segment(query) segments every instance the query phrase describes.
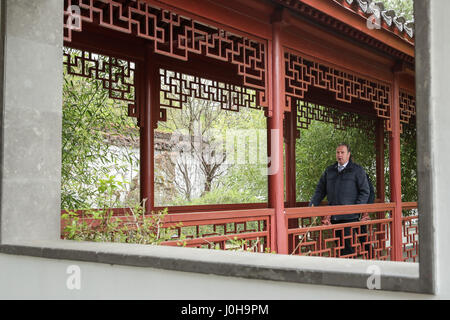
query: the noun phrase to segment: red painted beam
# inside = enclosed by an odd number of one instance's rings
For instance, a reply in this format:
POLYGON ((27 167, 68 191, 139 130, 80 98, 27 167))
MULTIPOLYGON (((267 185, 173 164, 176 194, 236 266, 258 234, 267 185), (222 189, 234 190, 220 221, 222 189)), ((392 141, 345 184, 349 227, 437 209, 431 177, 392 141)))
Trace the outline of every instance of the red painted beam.
POLYGON ((146 0, 150 3, 165 8, 169 8, 181 14, 185 14, 189 13, 190 17, 196 16, 197 20, 202 20, 206 23, 209 21, 214 22, 214 26, 225 26, 233 28, 237 30, 245 31, 246 34, 266 39, 271 39, 271 31, 269 21, 270 15, 273 9, 273 5, 259 1, 248 0, 242 1, 232 1, 232 4, 226 0, 204 1, 206 0, 146 0))
POLYGON ((286 22, 288 25, 283 30, 283 44, 286 48, 300 52, 304 58, 330 65, 342 70, 370 77, 382 81, 391 82, 391 70, 394 65, 394 61, 390 57, 380 55, 372 50, 365 48, 360 44, 351 43, 343 38, 330 33, 309 23, 295 18, 291 15, 286 15, 286 22))
POLYGON ((367 20, 366 18, 356 14, 350 9, 344 7, 333 1, 325 0, 302 0, 302 2, 344 23, 349 25, 358 30, 382 42, 387 45, 408 55, 414 58, 415 54, 414 45, 403 40, 393 33, 383 28, 379 29, 369 29, 367 26, 367 20))

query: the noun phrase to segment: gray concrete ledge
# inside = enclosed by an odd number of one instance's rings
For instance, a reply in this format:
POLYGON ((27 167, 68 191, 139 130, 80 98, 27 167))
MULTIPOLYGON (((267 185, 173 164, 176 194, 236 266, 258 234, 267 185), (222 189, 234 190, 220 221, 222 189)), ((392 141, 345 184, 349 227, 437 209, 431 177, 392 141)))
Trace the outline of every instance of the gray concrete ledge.
POLYGON ((129 244, 82 242, 61 240, 14 244, 0 244, 0 253, 58 259, 102 263, 116 265, 156 268, 176 271, 189 272, 254 279, 280 281, 309 284, 326 285, 367 289, 367 281, 371 274, 369 267, 377 266, 381 277, 381 290, 410 292, 415 293, 431 293, 424 290, 419 277, 419 264, 394 262, 357 260, 293 256, 244 252, 236 252, 202 249, 129 244))

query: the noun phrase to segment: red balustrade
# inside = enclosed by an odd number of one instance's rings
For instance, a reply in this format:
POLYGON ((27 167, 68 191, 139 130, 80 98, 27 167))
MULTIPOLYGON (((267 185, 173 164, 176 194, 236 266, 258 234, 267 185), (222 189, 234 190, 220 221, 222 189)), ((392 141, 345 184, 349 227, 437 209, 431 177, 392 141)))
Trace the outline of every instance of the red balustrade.
MULTIPOLYGON (((369 260, 394 260, 393 251, 393 227, 395 203, 377 203, 366 205, 304 207, 285 208, 289 254, 294 255, 364 259, 369 260), (327 225, 322 225, 322 217, 355 213, 368 213, 371 219, 364 221, 327 225), (344 252, 347 241, 347 247, 352 248, 352 253, 344 252)), ((272 233, 274 210, 269 208, 253 209, 212 211, 189 213, 174 213, 163 216, 162 229, 171 229, 172 235, 171 240, 160 243, 167 246, 180 246, 227 250, 234 250, 258 252, 275 252, 272 233)), ((416 202, 402 203, 403 214, 402 221, 402 242, 403 262, 418 262, 418 218, 416 202)), ((130 228, 134 228, 136 221, 130 213, 130 209, 111 209, 114 213, 111 218, 121 220, 121 226, 125 225, 130 228)), ((86 222, 93 228, 100 227, 100 221, 87 217, 80 210, 79 214, 80 222, 86 222)), ((63 231, 67 221, 61 226, 63 231)))
MULTIPOLYGON (((180 246, 228 250, 240 250, 256 252, 272 252, 274 247, 271 241, 271 225, 274 214, 274 209, 264 209, 239 210, 227 211, 215 211, 191 213, 183 213, 163 215, 159 231, 155 228, 155 232, 162 232, 170 229, 171 236, 171 240, 162 242, 161 245, 174 246, 180 246)), ((135 229, 137 225, 142 221, 141 217, 136 218, 129 209, 112 209, 112 216, 108 218, 110 222, 118 222, 118 228, 125 227, 129 229, 135 229)), ((92 229, 105 228, 104 223, 105 219, 97 219, 93 218, 92 214, 86 215, 84 211, 77 211, 78 223, 85 223, 92 229)), ((62 238, 67 238, 67 233, 64 228, 70 223, 70 219, 63 219, 61 225, 61 230, 62 238)))
POLYGON ((225 211, 194 213, 171 214, 166 216, 165 227, 171 227, 175 226, 177 231, 176 235, 172 241, 167 241, 162 244, 171 246, 180 245, 190 247, 200 247, 213 249, 232 250, 241 250, 257 252, 271 252, 271 221, 274 215, 274 209, 254 209, 252 210, 245 210, 225 211), (180 222, 182 226, 177 226, 180 222))
POLYGON ((403 214, 402 219, 402 239, 403 261, 408 262, 418 262, 419 254, 419 241, 418 222, 419 218, 417 210, 417 203, 415 202, 402 203, 403 214))
MULTIPOLYGON (((367 205, 326 206, 307 208, 292 208, 286 209, 286 219, 291 220, 298 219, 298 227, 290 227, 288 230, 288 235, 290 247, 290 254, 327 257, 338 257, 383 260, 387 260, 391 259, 392 249, 392 234, 393 212, 395 209, 395 204, 387 203, 379 203, 367 205), (322 225, 322 217, 345 214, 353 214, 355 213, 368 213, 373 216, 371 220, 357 222, 327 225, 322 225), (346 242, 348 248, 352 253, 345 252, 346 242)), ((288 225, 292 226, 292 222, 288 225)))

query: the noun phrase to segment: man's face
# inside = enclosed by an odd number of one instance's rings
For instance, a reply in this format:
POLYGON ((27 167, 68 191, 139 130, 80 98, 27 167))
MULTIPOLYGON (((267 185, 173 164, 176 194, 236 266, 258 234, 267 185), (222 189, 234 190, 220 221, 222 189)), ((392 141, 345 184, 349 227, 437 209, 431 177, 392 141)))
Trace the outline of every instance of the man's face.
POLYGON ((350 151, 349 153, 346 146, 338 146, 336 150, 336 159, 339 165, 343 165, 347 162, 349 161, 350 157, 350 151))

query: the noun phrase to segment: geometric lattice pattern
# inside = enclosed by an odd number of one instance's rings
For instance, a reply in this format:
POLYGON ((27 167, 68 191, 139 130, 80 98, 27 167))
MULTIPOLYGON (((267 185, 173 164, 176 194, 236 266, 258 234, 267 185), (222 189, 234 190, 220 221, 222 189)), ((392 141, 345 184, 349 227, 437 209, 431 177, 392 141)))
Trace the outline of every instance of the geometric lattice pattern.
MULTIPOLYGON (((215 81, 163 69, 160 69, 160 86, 161 93, 160 106, 180 109, 188 103, 189 98, 201 99, 219 104, 222 110, 234 111, 238 112, 242 107, 261 109, 258 105, 258 92, 253 89, 215 81)), ((166 121, 166 110, 160 107, 160 121, 166 121)))
POLYGON ((297 129, 307 129, 313 120, 320 121, 334 125, 335 129, 344 130, 347 128, 355 128, 362 129, 366 132, 373 133, 374 131, 376 120, 372 118, 368 118, 352 112, 345 112, 337 109, 324 106, 296 99, 297 115, 297 129))
POLYGON ((418 215, 415 216, 403 217, 402 221, 403 249, 403 261, 412 262, 418 262, 419 252, 419 243, 418 220, 418 215))
POLYGON ((300 221, 300 227, 289 231, 289 237, 290 247, 294 249, 289 254, 300 255, 327 257, 354 258, 370 260, 390 260, 392 247, 390 242, 391 236, 391 219, 372 220, 364 222, 357 222, 342 224, 336 224, 327 226, 321 225, 320 218, 317 222, 312 218, 301 218, 300 221))
MULTIPOLYGON (((361 209, 356 206, 345 213, 360 213, 369 212, 371 217, 369 220, 338 224, 322 225, 322 216, 312 215, 301 209, 304 212, 292 212, 296 209, 288 209, 287 217, 289 222, 288 237, 290 254, 327 257, 335 257, 377 260, 392 260, 393 250, 393 228, 395 208, 390 204, 376 204, 370 206, 378 206, 381 211, 366 207, 361 209)), ((402 203, 402 260, 409 262, 418 262, 419 256, 419 242, 417 202, 406 203, 402 203)), ((338 214, 331 209, 326 213, 332 215, 338 214)))
MULTIPOLYGON (((220 217, 213 213, 201 216, 201 218, 193 219, 191 214, 170 214, 164 217, 161 225, 157 226, 153 224, 145 231, 163 234, 170 230, 170 240, 166 240, 160 245, 173 246, 180 246, 215 249, 240 251, 265 252, 270 251, 270 224, 272 212, 265 212, 255 216, 248 216, 241 211, 234 213, 225 213, 226 217, 219 213, 220 217)), ((61 232, 63 240, 69 236, 65 227, 69 224, 77 223, 89 226, 89 229, 96 230, 101 230, 105 228, 105 223, 100 219, 96 219, 89 215, 85 215, 83 211, 81 210, 77 221, 70 219, 62 221, 61 228, 61 232)), ((135 216, 131 213, 129 209, 125 209, 113 214, 110 218, 112 223, 117 223, 119 227, 132 231, 141 223, 141 218, 137 221, 135 216)))
POLYGON ((348 72, 342 71, 332 67, 305 59, 296 53, 286 51, 284 56, 285 60, 285 78, 286 106, 290 111, 296 99, 303 99, 311 86, 327 90, 335 93, 336 100, 347 103, 351 103, 354 98, 373 103, 377 116, 386 120, 386 124, 387 130, 391 130, 389 121, 390 113, 390 103, 391 89, 389 85, 379 82, 363 78, 348 72))
POLYGON ((161 8, 160 4, 152 4, 146 0, 131 0, 127 1, 115 0, 65 0, 64 24, 64 40, 70 42, 74 31, 83 31, 83 23, 95 23, 102 27, 129 34, 134 34, 138 37, 148 40, 155 53, 164 55, 187 62, 190 54, 198 54, 236 65, 238 74, 243 77, 244 86, 248 86, 262 91, 258 105, 267 106, 266 96, 266 40, 252 39, 247 36, 238 35, 235 31, 229 31, 214 26, 211 22, 197 21, 167 9, 161 8))
POLYGON ((71 75, 95 79, 101 81, 104 89, 108 90, 110 99, 125 101, 129 103, 129 116, 136 116, 135 103, 135 65, 133 62, 109 56, 101 55, 91 52, 64 47, 63 64, 67 73, 71 75))
POLYGON ((410 119, 416 115, 416 102, 414 94, 412 94, 406 91, 402 90, 400 90, 399 95, 400 103, 399 101, 400 115, 400 119, 401 129, 402 129, 404 124, 407 124, 406 125, 410 123, 410 119))
MULTIPOLYGON (((228 223, 199 224, 192 226, 183 226, 177 228, 177 236, 173 237, 173 242, 182 243, 188 247, 228 250, 239 250, 257 252, 265 252, 268 247, 268 218, 250 220, 243 219, 241 222, 239 218, 233 220, 228 223)), ((162 243, 166 245, 169 243, 162 243)))

